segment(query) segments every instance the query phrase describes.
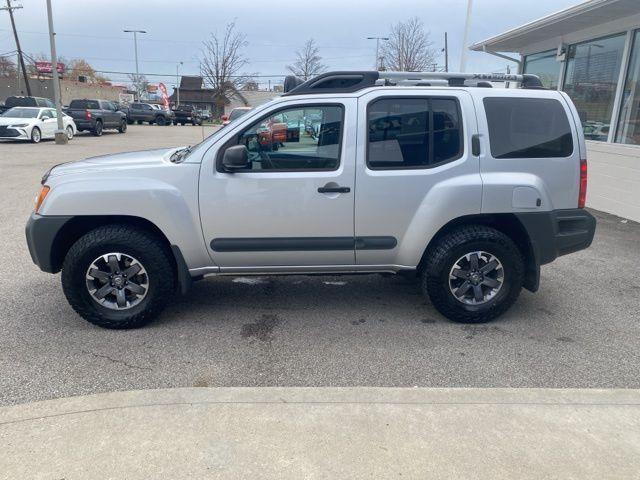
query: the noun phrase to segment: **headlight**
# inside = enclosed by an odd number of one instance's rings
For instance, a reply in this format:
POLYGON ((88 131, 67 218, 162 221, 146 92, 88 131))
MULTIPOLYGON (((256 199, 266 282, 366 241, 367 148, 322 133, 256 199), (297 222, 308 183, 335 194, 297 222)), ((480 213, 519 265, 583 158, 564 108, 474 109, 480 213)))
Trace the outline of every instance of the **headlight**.
POLYGON ((50 190, 50 186, 42 185, 37 195, 36 194, 35 202, 34 213, 38 213, 39 209, 50 190))
POLYGON ((25 123, 22 124, 19 124, 9 125, 9 128, 19 128, 26 127, 29 125, 25 123))

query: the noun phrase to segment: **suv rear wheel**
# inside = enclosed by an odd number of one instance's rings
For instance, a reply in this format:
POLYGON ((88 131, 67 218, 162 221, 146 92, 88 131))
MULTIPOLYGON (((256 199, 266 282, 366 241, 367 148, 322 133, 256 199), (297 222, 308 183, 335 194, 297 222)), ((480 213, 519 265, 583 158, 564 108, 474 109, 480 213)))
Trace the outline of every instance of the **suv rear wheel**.
POLYGON ((92 131, 93 135, 96 136, 101 136, 103 132, 103 126, 101 121, 97 121, 93 130, 92 131))
POLYGON ((165 126, 166 122, 166 121, 165 117, 158 115, 155 120, 155 123, 160 126, 165 126))
POLYGON ((127 129, 127 121, 123 119, 121 122, 119 127, 118 128, 118 132, 121 133, 125 133, 127 129))
POLYGON ((459 228, 445 235, 428 253, 428 257, 422 271, 422 282, 423 290, 437 310, 450 320, 466 323, 480 323, 494 319, 510 308, 517 298, 521 290, 524 276, 524 264, 522 256, 518 248, 510 238, 495 229, 479 225, 473 225, 459 228))
POLYGON ((115 329, 135 328, 147 324, 161 312, 174 289, 175 276, 170 257, 171 254, 157 237, 142 229, 124 225, 108 225, 94 229, 80 238, 67 253, 62 270, 62 284, 65 295, 76 312, 86 320, 101 327, 115 329))

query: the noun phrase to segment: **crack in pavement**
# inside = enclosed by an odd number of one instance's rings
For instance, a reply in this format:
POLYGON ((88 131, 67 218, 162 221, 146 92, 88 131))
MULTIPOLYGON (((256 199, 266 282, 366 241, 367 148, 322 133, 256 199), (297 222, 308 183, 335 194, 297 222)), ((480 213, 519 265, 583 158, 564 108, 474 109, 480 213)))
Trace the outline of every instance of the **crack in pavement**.
POLYGON ((111 357, 107 355, 99 354, 91 351, 81 350, 82 353, 94 356, 94 357, 108 360, 113 363, 123 365, 129 368, 147 371, 151 371, 153 369, 149 367, 144 367, 137 365, 131 364, 123 360, 116 359, 111 357))

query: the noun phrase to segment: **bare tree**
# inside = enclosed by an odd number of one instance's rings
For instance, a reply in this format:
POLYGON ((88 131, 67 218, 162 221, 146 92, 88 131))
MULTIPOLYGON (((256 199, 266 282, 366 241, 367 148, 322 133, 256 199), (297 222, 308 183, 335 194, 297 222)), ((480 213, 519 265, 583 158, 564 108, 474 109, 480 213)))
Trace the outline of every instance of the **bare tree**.
POLYGON ((202 57, 200 68, 205 83, 213 89, 217 113, 221 114, 224 110, 224 106, 230 96, 238 94, 238 90, 249 80, 251 76, 240 74, 241 70, 249 63, 242 53, 242 49, 248 45, 245 35, 235 30, 235 22, 230 22, 226 27, 222 38, 214 33, 210 33, 210 39, 203 42, 202 57))
POLYGON ((68 66, 68 77, 73 80, 78 80, 78 77, 85 76, 88 83, 105 83, 109 81, 109 79, 102 75, 98 74, 95 70, 86 60, 80 58, 72 60, 68 66))
POLYGON ((136 94, 137 99, 139 102, 147 91, 149 83, 145 76, 141 74, 139 75, 133 74, 129 74, 128 76, 131 83, 136 94))
POLYGON ((315 43, 315 39, 311 38, 305 44, 302 50, 296 51, 296 61, 291 65, 287 65, 286 68, 295 75, 305 80, 307 80, 327 70, 326 65, 322 64, 322 58, 319 54, 319 50, 315 43))
POLYGON ((401 71, 424 71, 432 69, 435 64, 435 51, 432 47, 432 43, 429 39, 429 33, 425 31, 423 22, 417 17, 413 17, 405 22, 399 22, 391 27, 388 41, 384 43, 381 49, 384 60, 385 67, 390 70, 401 71))
POLYGON ((13 77, 17 75, 17 72, 15 64, 9 57, 4 56, 0 56, 0 77, 13 77))

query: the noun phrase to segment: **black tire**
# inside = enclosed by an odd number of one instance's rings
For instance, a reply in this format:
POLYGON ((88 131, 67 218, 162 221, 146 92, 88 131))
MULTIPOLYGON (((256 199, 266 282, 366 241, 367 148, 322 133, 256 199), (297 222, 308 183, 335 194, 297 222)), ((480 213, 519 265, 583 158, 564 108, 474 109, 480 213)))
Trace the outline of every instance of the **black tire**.
POLYGON ((102 122, 98 120, 95 125, 92 131, 92 134, 95 136, 102 136, 103 130, 103 126, 102 122))
POLYGON ((137 124, 140 125, 144 124, 143 123, 143 121, 141 120, 137 120, 137 124))
POLYGON ((118 132, 121 133, 126 133, 127 129, 127 122, 124 120, 122 120, 119 127, 118 128, 118 132))
POLYGON ((134 121, 129 119, 127 119, 127 124, 130 125, 134 124, 134 121))
POLYGON ((155 122, 159 126, 165 126, 166 122, 166 118, 160 115, 156 117, 155 122))
POLYGON ((126 329, 144 326, 160 314, 175 289, 175 275, 171 260, 171 252, 156 236, 142 229, 125 225, 114 224, 99 227, 89 232, 76 241, 67 254, 62 267, 62 285, 65 296, 75 311, 86 320, 95 325, 111 329, 126 329), (136 258, 145 267, 148 277, 148 292, 137 305, 121 310, 108 308, 98 303, 92 296, 87 287, 86 274, 93 261, 100 256, 112 252, 119 252, 136 258))
POLYGON ((521 252, 511 239, 499 231, 489 227, 477 225, 459 227, 442 237, 427 253, 427 257, 421 272, 423 292, 427 295, 436 309, 450 320, 463 323, 481 323, 489 321, 499 316, 508 310, 516 300, 521 290, 524 276, 524 262, 521 252), (460 301, 453 293, 449 281, 453 265, 466 254, 483 251, 495 256, 503 266, 503 278, 502 285, 493 298, 483 303, 472 305, 460 301))

